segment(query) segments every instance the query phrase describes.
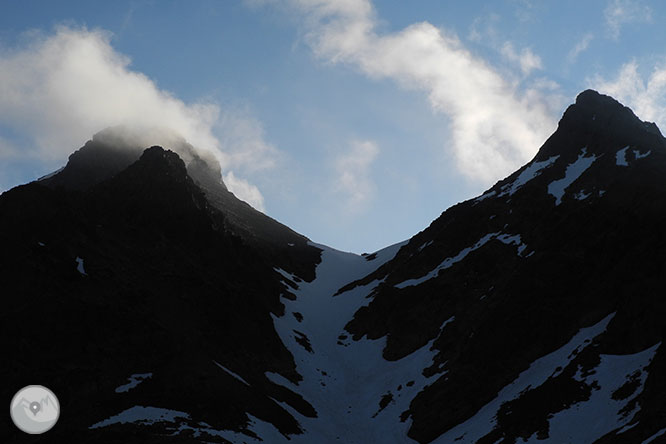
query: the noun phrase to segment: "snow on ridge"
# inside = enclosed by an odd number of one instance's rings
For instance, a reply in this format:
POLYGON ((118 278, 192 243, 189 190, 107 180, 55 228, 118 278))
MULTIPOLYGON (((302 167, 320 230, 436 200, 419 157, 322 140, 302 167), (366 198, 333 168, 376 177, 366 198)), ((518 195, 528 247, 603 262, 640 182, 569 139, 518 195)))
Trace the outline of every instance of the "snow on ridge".
POLYGON ((525 389, 539 387, 550 378, 558 374, 557 368, 565 368, 575 357, 578 353, 591 344, 591 340, 598 336, 605 331, 608 324, 616 313, 612 313, 594 325, 582 329, 570 339, 568 343, 556 350, 532 362, 529 368, 518 375, 515 380, 502 389, 494 399, 484 406, 473 416, 449 430, 435 440, 430 444, 448 444, 454 442, 461 444, 470 444, 475 443, 481 438, 491 432, 497 424, 496 416, 503 403, 518 398, 525 389))
POLYGON ((550 183, 548 187, 548 193, 552 195, 556 198, 556 205, 560 204, 567 188, 581 176, 593 163, 597 158, 597 156, 593 154, 587 157, 584 156, 587 154, 587 148, 585 147, 574 162, 567 166, 564 177, 550 183))
POLYGON ((59 173, 65 169, 65 166, 63 166, 52 172, 40 177, 36 180, 37 182, 42 181, 43 181, 52 177, 59 173))
POLYGON ((252 386, 240 376, 214 360, 213 361, 216 365, 228 374, 237 380, 249 387, 252 386))
POLYGON ((499 189, 499 193, 495 190, 489 190, 473 200, 474 204, 495 196, 500 197, 507 195, 511 196, 523 186, 541 174, 543 170, 554 164, 560 156, 556 155, 549 158, 543 161, 538 162, 534 161, 527 165, 525 169, 520 173, 516 179, 509 183, 504 185, 499 189))
POLYGON ((492 197, 496 195, 498 193, 494 190, 492 190, 484 193, 480 196, 476 198, 473 200, 475 204, 484 200, 492 197))
POLYGON ((419 278, 409 279, 394 286, 401 289, 410 286, 415 286, 434 278, 438 275, 440 271, 448 268, 461 261, 470 253, 480 248, 491 240, 496 239, 508 245, 513 245, 517 246, 517 252, 521 257, 527 246, 521 240, 520 235, 510 235, 497 232, 487 234, 477 241, 473 246, 464 248, 456 256, 448 257, 434 269, 425 275, 419 278))
POLYGON ((552 165, 561 156, 557 155, 540 162, 533 162, 521 172, 519 176, 510 184, 505 185, 502 189, 500 196, 507 194, 512 195, 520 188, 528 182, 540 175, 542 171, 552 165))
POLYGON ((471 252, 480 248, 492 239, 496 237, 500 233, 489 233, 484 236, 471 247, 467 247, 460 251, 456 256, 448 257, 439 265, 433 270, 420 278, 410 279, 402 282, 395 285, 395 287, 401 289, 410 286, 415 286, 420 284, 437 276, 441 270, 449 268, 456 263, 461 261, 471 252))
POLYGON ((128 378, 129 382, 116 388, 115 391, 117 393, 125 393, 139 385, 143 381, 152 377, 153 373, 136 373, 138 374, 133 374, 128 378))

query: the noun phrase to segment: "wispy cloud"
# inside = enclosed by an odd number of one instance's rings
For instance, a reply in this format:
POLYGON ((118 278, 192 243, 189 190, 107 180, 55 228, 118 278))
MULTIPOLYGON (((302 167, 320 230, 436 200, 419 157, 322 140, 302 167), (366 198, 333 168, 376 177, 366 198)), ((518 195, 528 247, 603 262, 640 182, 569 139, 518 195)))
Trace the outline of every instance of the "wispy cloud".
MULTIPOLYGON (((185 103, 169 92, 161 89, 147 76, 131 69, 129 58, 117 52, 111 45, 111 34, 99 29, 91 30, 84 28, 58 27, 53 34, 43 35, 35 34, 26 46, 10 50, 3 48, 0 52, 0 123, 10 128, 26 142, 11 151, 15 154, 18 148, 23 157, 39 158, 45 164, 61 161, 95 133, 108 126, 123 125, 167 128, 181 135, 197 148, 212 152, 223 161, 223 168, 247 168, 249 163, 264 166, 275 152, 274 148, 264 142, 260 126, 246 116, 233 116, 215 103, 208 101, 185 103), (222 140, 215 134, 216 130, 234 135, 232 141, 222 140), (225 144, 233 148, 225 153, 225 144)), ((236 189, 230 183, 229 188, 242 198, 256 199, 256 189, 246 196, 247 187, 236 189)))
POLYGON ((230 191, 239 198, 243 200, 259 211, 265 211, 264 200, 263 196, 257 187, 251 184, 246 180, 236 177, 233 171, 229 171, 228 173, 224 174, 223 178, 224 182, 230 191))
POLYGON ((512 1, 514 8, 514 14, 518 20, 524 23, 529 22, 534 20, 535 16, 535 5, 533 0, 514 0, 512 1))
POLYGON ((275 168, 281 159, 282 153, 272 144, 268 142, 265 137, 263 125, 246 109, 237 109, 222 111, 216 127, 219 129, 216 133, 223 149, 222 154, 222 164, 227 168, 252 173, 269 170, 275 168))
POLYGON ((574 64, 580 54, 587 50, 594 37, 593 33, 586 33, 576 44, 569 52, 567 56, 567 60, 569 64, 574 64))
POLYGON ((366 140, 354 142, 349 151, 339 156, 335 161, 336 178, 335 183, 335 190, 343 194, 347 197, 346 205, 348 210, 355 212, 361 210, 363 205, 367 204, 372 197, 375 191, 375 185, 370 176, 370 169, 380 150, 375 142, 366 140))
POLYGON ((530 48, 524 48, 518 53, 511 42, 505 42, 500 51, 503 56, 509 61, 518 65, 524 75, 529 75, 534 70, 539 70, 543 69, 541 58, 538 55, 534 54, 530 48))
POLYGON ((639 65, 634 61, 623 65, 618 72, 614 79, 607 80, 598 75, 589 81, 590 85, 603 93, 610 95, 631 108, 641 119, 655 122, 662 131, 666 130, 666 66, 656 66, 645 79, 639 72, 639 65))
MULTIPOLYGON (((444 145, 453 150, 460 171, 469 177, 487 183, 509 173, 531 157, 555 127, 554 114, 543 92, 533 87, 520 90, 485 61, 468 51, 456 36, 427 22, 417 23, 395 33, 381 34, 376 31, 377 20, 374 8, 369 0, 291 0, 301 13, 306 25, 306 39, 317 56, 334 63, 345 63, 356 67, 369 77, 393 79, 404 87, 422 91, 427 94, 433 109, 447 115, 451 120, 452 139, 444 145)), ((535 58, 525 64, 525 69, 534 69, 535 58)))
POLYGON ((620 35, 622 27, 627 24, 636 23, 648 23, 652 22, 652 9, 639 0, 611 0, 607 5, 604 11, 604 17, 612 39, 618 39, 620 35))

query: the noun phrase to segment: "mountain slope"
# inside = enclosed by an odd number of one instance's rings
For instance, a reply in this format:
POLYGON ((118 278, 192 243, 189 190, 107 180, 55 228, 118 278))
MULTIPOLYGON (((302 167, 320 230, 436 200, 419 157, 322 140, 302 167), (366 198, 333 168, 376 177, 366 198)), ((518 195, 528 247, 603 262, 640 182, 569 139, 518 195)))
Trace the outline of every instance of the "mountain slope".
MULTIPOLYGON (((210 206, 203 193, 187 174, 184 162, 175 154, 155 146, 145 151, 138 160, 111 178, 80 191, 46 187, 37 182, 16 188, 0 196, 0 240, 4 248, 0 257, 0 278, 3 283, 2 348, 10 364, 2 367, 3 393, 10 400, 13 389, 39 381, 57 392, 64 412, 56 428, 49 432, 49 439, 108 442, 124 436, 124 442, 190 442, 187 433, 173 433, 160 423, 148 431, 137 425, 120 424, 112 429, 94 426, 119 413, 139 408, 147 411, 188 412, 184 425, 198 427, 204 422, 208 430, 201 438, 216 442, 227 442, 215 431, 227 429, 242 430, 253 423, 272 424, 280 433, 293 434, 301 430, 295 419, 276 402, 281 402, 308 417, 317 413, 299 396, 270 382, 263 373, 273 371, 292 381, 300 380, 292 357, 279 340, 272 323, 271 314, 280 315, 285 308, 278 298, 289 290, 267 259, 234 235, 222 229, 225 215, 210 206), (117 391, 135 374, 151 374, 132 390, 117 391)), ((8 424, 9 418, 3 417, 2 442, 30 442, 30 438, 8 424)))
MULTIPOLYGON (((219 166, 181 141, 173 144, 176 154, 158 147, 120 149, 126 142, 98 136, 76 153, 61 172, 0 195, 0 278, 7 288, 2 315, 3 351, 13 359, 1 369, 5 395, 26 384, 44 383, 59 395, 64 415, 48 439, 104 442, 361 443, 657 443, 666 439, 666 403, 664 338, 666 241, 666 142, 654 124, 642 122, 627 108, 608 97, 589 90, 580 94, 533 160, 477 198, 455 205, 411 239, 363 257, 313 243, 234 198, 220 180, 219 166)), ((7 425, 3 441, 35 442, 7 425)))

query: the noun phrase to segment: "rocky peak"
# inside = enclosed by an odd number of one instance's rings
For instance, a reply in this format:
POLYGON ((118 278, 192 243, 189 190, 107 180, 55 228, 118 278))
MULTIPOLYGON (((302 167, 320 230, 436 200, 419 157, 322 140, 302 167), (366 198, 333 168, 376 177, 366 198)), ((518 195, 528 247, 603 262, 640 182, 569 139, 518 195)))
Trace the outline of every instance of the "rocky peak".
POLYGON ((107 128, 97 133, 81 148, 70 155, 67 165, 58 173, 43 179, 42 183, 51 187, 61 186, 65 188, 81 190, 86 189, 118 174, 140 158, 146 147, 159 145, 167 148, 178 155, 186 167, 187 171, 196 182, 226 188, 221 179, 221 169, 219 163, 211 153, 198 150, 177 134, 167 129, 143 128, 124 126, 117 126, 107 128))
POLYGON ((557 131, 548 139, 539 152, 536 159, 542 161, 557 155, 571 157, 583 147, 587 147, 587 152, 599 155, 609 152, 614 152, 627 145, 649 149, 660 147, 666 147, 666 141, 657 127, 654 123, 641 121, 631 109, 623 105, 613 98, 599 93, 593 90, 586 90, 579 94, 574 104, 570 105, 559 122, 557 131))
POLYGON ((173 151, 167 150, 159 146, 152 146, 144 151, 139 160, 139 165, 143 165, 144 169, 150 169, 176 175, 184 178, 187 173, 184 161, 175 153, 173 151))

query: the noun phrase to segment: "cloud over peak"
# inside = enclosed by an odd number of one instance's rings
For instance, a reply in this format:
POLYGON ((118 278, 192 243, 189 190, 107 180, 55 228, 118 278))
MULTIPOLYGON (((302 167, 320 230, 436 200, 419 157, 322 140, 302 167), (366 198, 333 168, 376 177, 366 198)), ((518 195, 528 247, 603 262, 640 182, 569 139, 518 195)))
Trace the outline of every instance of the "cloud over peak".
POLYGON ((85 28, 58 27, 54 35, 36 37, 26 48, 0 55, 0 120, 35 136, 41 156, 59 156, 70 151, 102 128, 120 124, 127 124, 151 127, 167 127, 180 134, 196 146, 209 150, 219 150, 218 141, 212 133, 212 126, 218 117, 219 109, 216 105, 208 103, 187 104, 165 91, 159 89, 148 77, 129 68, 130 58, 116 52, 110 44, 111 34, 102 30, 89 30, 85 28))
MULTIPOLYGON (((32 158, 47 164, 60 161, 94 134, 107 127, 122 125, 128 128, 165 128, 181 136, 198 149, 212 153, 221 161, 223 169, 234 168, 240 169, 253 168, 258 161, 257 151, 263 154, 260 162, 265 166, 276 150, 264 142, 259 126, 248 116, 235 116, 211 102, 186 103, 167 91, 161 89, 147 76, 130 68, 131 60, 111 46, 112 35, 104 30, 60 26, 51 34, 34 34, 26 46, 12 50, 0 49, 0 124, 5 125, 28 141, 20 147, 0 143, 0 156, 32 158), (215 130, 235 135, 233 140, 221 141, 215 130)), ((228 172, 238 188, 228 185, 239 197, 263 208, 261 196, 258 189, 228 172)), ((162 141, 147 142, 145 135, 138 137, 139 132, 134 132, 138 143, 156 144, 162 141)))

